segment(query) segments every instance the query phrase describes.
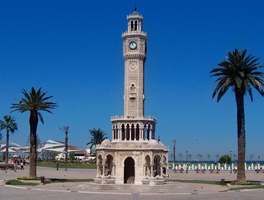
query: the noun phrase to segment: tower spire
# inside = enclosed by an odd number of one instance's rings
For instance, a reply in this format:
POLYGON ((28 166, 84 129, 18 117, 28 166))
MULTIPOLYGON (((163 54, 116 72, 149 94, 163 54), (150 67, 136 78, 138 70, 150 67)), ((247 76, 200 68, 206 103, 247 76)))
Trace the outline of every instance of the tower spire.
POLYGON ((137 10, 136 5, 136 0, 135 1, 135 12, 137 10))

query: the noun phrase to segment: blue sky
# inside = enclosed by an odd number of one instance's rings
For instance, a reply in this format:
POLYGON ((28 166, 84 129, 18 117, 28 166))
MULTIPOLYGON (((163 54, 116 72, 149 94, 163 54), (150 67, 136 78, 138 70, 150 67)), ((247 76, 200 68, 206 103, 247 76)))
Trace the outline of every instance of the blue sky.
MULTIPOLYGON (((38 133, 42 142, 48 139, 63 141, 65 136, 58 128, 66 125, 70 126, 69 143, 83 148, 90 138, 88 129, 101 128, 111 137, 111 116, 123 115, 124 71, 124 65, 121 34, 127 30, 126 16, 134 11, 135 1, 131 0, 126 1, 120 0, 111 1, 101 0, 94 1, 46 0, 44 1, 1 1, 0 12, 0 65, 1 69, 0 78, 1 84, 0 117, 9 114, 11 103, 22 97, 22 89, 30 91, 31 87, 40 88, 53 96, 52 101, 57 103, 59 107, 52 114, 43 113, 45 125, 38 124, 38 133)), ((228 154, 230 150, 237 154, 236 108, 234 93, 230 90, 217 104, 216 99, 212 100, 214 78, 210 78, 209 71, 217 66, 228 51, 248 49, 248 52, 259 58, 262 65, 264 61, 264 29, 263 25, 264 11, 264 2, 260 0, 256 1, 226 1, 193 0, 179 1, 170 0, 164 1, 152 0, 137 1, 137 11, 144 16, 143 29, 147 32, 149 39, 145 75, 145 114, 157 117, 156 135, 161 137, 161 142, 170 147, 170 154, 172 153, 173 141, 177 139, 176 154, 188 152, 195 156, 198 152, 203 155, 203 159, 207 160, 208 153, 214 161, 216 153, 220 155, 228 154), (194 137, 200 138, 195 142, 194 137)), ((263 97, 254 91, 254 102, 250 101, 249 95, 245 95, 246 129, 246 160, 252 153, 255 160, 259 156, 264 159, 263 143, 264 139, 263 128, 263 97)), ((10 141, 23 145, 27 142, 29 131, 29 113, 11 113, 15 118, 18 124, 18 131, 10 137, 10 141)), ((6 132, 2 131, 4 138, 6 132)))

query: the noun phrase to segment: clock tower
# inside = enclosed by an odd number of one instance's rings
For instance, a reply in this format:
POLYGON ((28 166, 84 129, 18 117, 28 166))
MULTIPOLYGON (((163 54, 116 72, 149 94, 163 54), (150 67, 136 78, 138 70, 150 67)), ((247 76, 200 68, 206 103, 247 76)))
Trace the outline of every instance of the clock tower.
POLYGON ((144 91, 144 72, 146 57, 146 45, 148 38, 147 33, 143 32, 142 27, 143 17, 139 13, 135 11, 127 17, 128 27, 127 31, 122 34, 123 44, 123 55, 125 62, 125 76, 124 99, 124 117, 144 117, 144 102, 145 98, 144 91))
POLYGON ((95 183, 108 184, 127 184, 127 183, 139 185, 145 184, 152 185, 163 183, 168 179, 167 169, 168 161, 168 153, 169 149, 155 139, 155 126, 157 121, 155 117, 144 116, 144 102, 145 98, 144 89, 144 79, 146 55, 146 45, 148 38, 147 34, 142 29, 143 17, 136 11, 127 16, 128 26, 127 31, 122 34, 123 44, 123 52, 125 77, 124 90, 124 116, 115 116, 111 118, 112 126, 112 140, 105 139, 101 144, 96 145, 97 157, 97 174, 95 179, 95 183))

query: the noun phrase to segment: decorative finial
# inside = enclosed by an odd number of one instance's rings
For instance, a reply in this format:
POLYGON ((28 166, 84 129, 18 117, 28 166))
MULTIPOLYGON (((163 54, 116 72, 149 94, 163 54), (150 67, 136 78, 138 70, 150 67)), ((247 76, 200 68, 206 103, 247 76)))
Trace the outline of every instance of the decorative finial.
POLYGON ((136 0, 135 3, 135 12, 137 10, 136 5, 136 0))

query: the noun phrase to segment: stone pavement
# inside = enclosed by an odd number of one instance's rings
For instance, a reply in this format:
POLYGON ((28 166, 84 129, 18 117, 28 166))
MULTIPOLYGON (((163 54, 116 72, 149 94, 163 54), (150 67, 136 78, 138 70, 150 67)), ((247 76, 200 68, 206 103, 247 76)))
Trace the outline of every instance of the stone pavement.
MULTIPOLYGON (((119 186, 113 185, 97 185, 90 182, 78 183, 56 183, 34 186, 23 186, 19 187, 9 186, 5 186, 5 188, 8 187, 20 189, 35 190, 47 191, 70 192, 86 193, 95 194, 120 194, 127 195, 125 194, 133 195, 137 194, 144 195, 167 195, 200 194, 215 194, 221 191, 227 190, 227 186, 222 186, 207 184, 178 183, 173 183, 171 182, 167 184, 159 186, 147 186, 123 185, 119 186)), ((61 168, 58 171, 54 168, 37 167, 37 176, 45 176, 45 178, 87 179, 91 179, 95 177, 96 171, 95 169, 70 169, 66 170, 61 168)), ((205 172, 205 174, 197 174, 193 171, 189 171, 189 173, 173 173, 170 169, 169 171, 170 179, 187 180, 210 180, 219 181, 224 178, 227 181, 232 181, 236 179, 236 174, 232 174, 228 171, 221 171, 220 174, 210 174, 209 172, 205 172)), ((18 169, 15 173, 13 170, 9 170, 6 172, 2 170, 0 172, 0 188, 4 187, 4 180, 16 179, 17 177, 28 176, 29 166, 25 166, 25 170, 18 169)), ((260 181, 264 181, 264 174, 257 174, 253 171, 247 171, 246 174, 248 180, 260 181)))

